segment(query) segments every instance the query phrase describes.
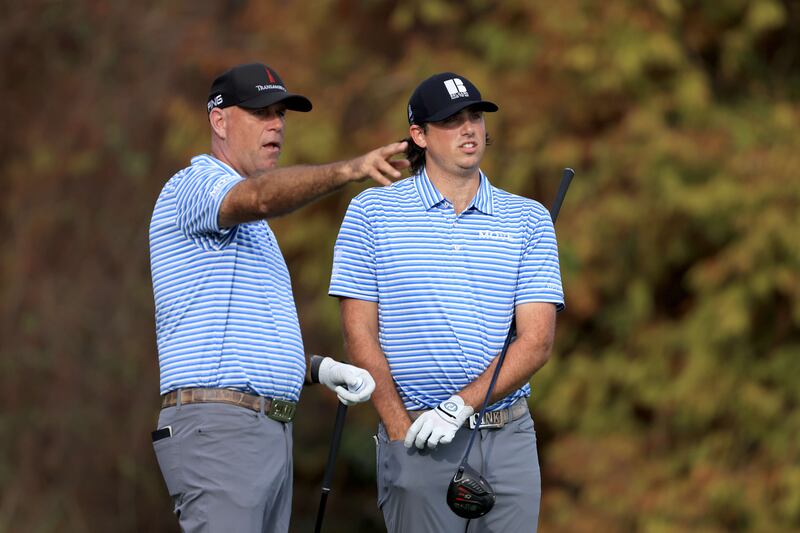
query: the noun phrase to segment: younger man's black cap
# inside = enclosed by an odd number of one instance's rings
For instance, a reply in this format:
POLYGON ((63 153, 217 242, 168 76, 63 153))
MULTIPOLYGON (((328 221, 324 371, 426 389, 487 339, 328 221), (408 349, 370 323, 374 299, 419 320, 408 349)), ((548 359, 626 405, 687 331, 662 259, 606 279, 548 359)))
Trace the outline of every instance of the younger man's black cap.
POLYGON ((308 112, 313 108, 309 99, 301 95, 289 93, 276 71, 261 63, 251 63, 236 66, 223 73, 215 79, 211 87, 207 106, 209 114, 214 107, 224 108, 234 105, 249 109, 260 109, 282 101, 289 110, 308 112))
POLYGON ((432 76, 421 82, 411 95, 408 105, 408 118, 409 124, 421 124, 443 120, 467 107, 472 106, 481 111, 494 112, 498 111, 498 106, 490 101, 482 100, 480 92, 467 78, 451 72, 444 72, 432 76))

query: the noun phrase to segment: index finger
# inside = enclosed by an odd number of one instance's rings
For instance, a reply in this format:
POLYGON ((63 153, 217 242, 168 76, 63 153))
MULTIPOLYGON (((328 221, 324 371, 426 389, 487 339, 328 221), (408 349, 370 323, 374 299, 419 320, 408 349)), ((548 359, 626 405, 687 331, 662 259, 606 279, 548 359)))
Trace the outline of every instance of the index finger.
POLYGON ((404 152, 407 149, 408 145, 407 141, 400 141, 385 146, 379 149, 381 156, 385 159, 404 152))
POLYGON ((413 445, 420 428, 422 422, 419 418, 408 428, 404 441, 404 446, 407 448, 411 448, 413 445))
POLYGON ((363 381, 363 388, 361 391, 362 394, 371 394, 375 389, 376 385, 373 379, 367 374, 363 381))
POLYGON ((350 404, 360 403, 360 395, 354 392, 352 392, 346 388, 338 385, 335 391, 339 399, 346 405, 350 405, 346 402, 350 402, 350 404))
POLYGON ((350 391, 355 392, 359 392, 364 385, 364 381, 361 377, 355 376, 349 379, 347 384, 350 391))

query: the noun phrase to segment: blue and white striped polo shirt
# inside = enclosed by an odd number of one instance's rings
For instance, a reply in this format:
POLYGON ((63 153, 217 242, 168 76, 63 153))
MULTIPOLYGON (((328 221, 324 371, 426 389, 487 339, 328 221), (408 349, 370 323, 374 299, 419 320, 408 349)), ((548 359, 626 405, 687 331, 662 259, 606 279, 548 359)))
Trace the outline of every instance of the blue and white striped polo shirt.
POLYGON ((161 393, 188 387, 232 388, 271 397, 298 401, 305 375, 304 352, 288 270, 273 233, 265 220, 223 229, 218 226, 218 213, 224 197, 236 183, 244 179, 226 164, 207 154, 192 158, 191 166, 174 175, 165 185, 157 201, 150 226, 151 267, 155 299, 157 340, 159 355, 161 393))
MULTIPOLYGON (((564 307, 555 232, 548 212, 540 203, 494 188, 482 172, 478 192, 468 208, 456 216, 453 206, 432 184, 424 171, 389 187, 367 189, 351 201, 336 242, 330 295, 378 302, 380 343, 406 409, 432 408, 477 378, 501 351, 516 305, 532 302, 552 302, 559 310, 564 307)), ((490 408, 505 408, 517 399, 531 393, 527 384, 490 408)))

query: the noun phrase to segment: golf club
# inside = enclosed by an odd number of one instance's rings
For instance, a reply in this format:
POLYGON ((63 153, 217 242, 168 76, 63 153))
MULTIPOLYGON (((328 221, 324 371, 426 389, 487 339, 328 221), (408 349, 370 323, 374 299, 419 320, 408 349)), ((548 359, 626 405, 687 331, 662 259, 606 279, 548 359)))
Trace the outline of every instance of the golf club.
MULTIPOLYGON (((468 464, 468 457, 481 424, 509 346, 516 332, 515 317, 512 317, 511 324, 498 359, 497 365, 494 372, 467 446, 461 462, 449 485, 447 492, 447 504, 456 515, 468 519, 478 518, 488 513, 494 505, 496 500, 494 490, 486 479, 476 470, 468 464)), ((556 197, 550 210, 551 218, 554 225, 568 188, 574 175, 574 170, 565 167, 556 197)))

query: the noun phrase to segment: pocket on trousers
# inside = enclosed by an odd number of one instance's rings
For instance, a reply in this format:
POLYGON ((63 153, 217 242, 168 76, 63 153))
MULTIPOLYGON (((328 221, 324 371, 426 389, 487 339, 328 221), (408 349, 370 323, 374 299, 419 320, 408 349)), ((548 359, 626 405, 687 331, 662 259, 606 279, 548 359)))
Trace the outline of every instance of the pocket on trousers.
POLYGON ((530 433, 535 435, 534 423, 531 414, 526 414, 519 419, 515 421, 514 433, 530 433))
POLYGON ((377 473, 378 481, 378 506, 382 508, 391 495, 394 487, 398 484, 404 457, 411 453, 405 448, 403 440, 388 440, 388 436, 383 432, 379 432, 376 438, 376 442, 378 449, 377 457, 378 463, 377 473))
POLYGON ((392 451, 398 446, 404 449, 402 440, 394 441, 389 440, 384 427, 379 425, 377 434, 373 437, 376 445, 376 467, 377 489, 377 503, 379 508, 383 507, 389 497, 390 488, 392 481, 391 476, 390 459, 392 455, 392 451))
POLYGON ((386 444, 385 440, 378 435, 373 436, 376 448, 376 473, 377 495, 377 504, 379 508, 382 508, 388 497, 388 484, 385 478, 386 470, 386 466, 384 457, 386 444))
POLYGON ((181 478, 181 473, 180 456, 177 438, 173 436, 161 439, 153 443, 154 451, 167 489, 175 504, 176 508, 183 490, 183 484, 181 478))

